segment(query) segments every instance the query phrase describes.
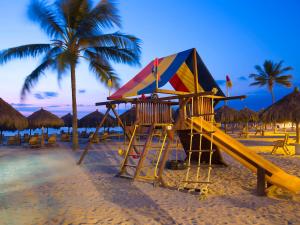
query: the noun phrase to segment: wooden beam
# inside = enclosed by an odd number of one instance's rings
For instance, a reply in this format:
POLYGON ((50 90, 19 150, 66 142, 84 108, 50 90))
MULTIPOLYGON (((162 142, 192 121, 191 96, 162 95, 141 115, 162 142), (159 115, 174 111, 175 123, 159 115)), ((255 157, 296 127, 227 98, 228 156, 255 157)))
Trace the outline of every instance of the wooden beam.
POLYGON ((160 89, 156 89, 155 92, 156 93, 168 94, 177 95, 183 95, 190 94, 190 92, 175 91, 173 90, 160 89))
MULTIPOLYGON (((106 112, 104 116, 101 121, 96 128, 96 130, 93 134, 91 138, 92 141, 97 133, 98 136, 98 132, 99 130, 103 125, 109 113, 109 111, 113 108, 111 107, 112 106, 108 107, 106 112)), ((77 164, 80 165, 84 159, 85 156, 90 148, 92 144, 92 143, 93 142, 89 141, 84 150, 77 164)))

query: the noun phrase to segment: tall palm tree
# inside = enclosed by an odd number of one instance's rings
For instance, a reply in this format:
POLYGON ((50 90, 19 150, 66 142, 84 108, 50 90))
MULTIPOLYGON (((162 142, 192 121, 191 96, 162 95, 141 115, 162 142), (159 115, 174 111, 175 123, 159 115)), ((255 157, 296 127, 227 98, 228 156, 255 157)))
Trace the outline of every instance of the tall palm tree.
POLYGON ((71 78, 73 121, 73 147, 75 150, 78 146, 77 121, 76 84, 76 67, 81 59, 87 60, 90 69, 103 84, 113 83, 113 87, 118 87, 118 78, 111 65, 110 61, 117 63, 123 63, 131 65, 139 65, 140 59, 140 40, 133 35, 129 35, 119 32, 105 33, 105 29, 111 31, 115 28, 121 28, 121 21, 116 6, 109 0, 103 0, 95 5, 91 0, 56 0, 51 3, 41 0, 32 0, 29 6, 28 11, 29 18, 40 25, 41 29, 47 34, 51 41, 46 44, 31 44, 7 49, 0 51, 0 64, 3 64, 10 60, 17 58, 35 57, 42 56, 41 64, 30 74, 26 78, 21 93, 22 100, 25 96, 44 74, 47 69, 52 69, 57 70, 57 77, 59 81, 66 72, 70 71, 71 78))
POLYGON ((263 67, 256 65, 255 68, 257 72, 257 74, 253 73, 248 76, 256 81, 250 84, 252 86, 267 86, 268 89, 271 94, 272 98, 272 103, 276 102, 275 101, 275 98, 273 89, 275 84, 278 84, 287 87, 291 87, 291 81, 292 75, 288 74, 284 74, 287 72, 293 69, 293 68, 289 66, 287 67, 282 67, 283 61, 276 63, 270 60, 266 60, 263 65, 263 67))

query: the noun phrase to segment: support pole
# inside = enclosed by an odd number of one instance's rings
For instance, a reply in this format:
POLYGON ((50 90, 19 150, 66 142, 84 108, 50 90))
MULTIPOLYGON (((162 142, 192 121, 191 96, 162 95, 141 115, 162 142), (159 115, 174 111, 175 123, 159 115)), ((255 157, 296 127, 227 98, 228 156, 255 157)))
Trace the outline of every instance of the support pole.
MULTIPOLYGON (((109 105, 105 114, 101 121, 96 128, 96 130, 92 136, 91 139, 93 140, 96 134, 98 134, 99 129, 102 127, 109 113, 109 111, 113 108, 111 107, 113 106, 109 105)), ((80 165, 82 162, 84 158, 92 144, 92 142, 89 142, 86 146, 77 164, 78 165, 80 165)))
POLYGON ((257 195, 260 196, 264 196, 266 195, 265 191, 266 185, 265 174, 265 170, 263 168, 259 167, 257 169, 257 195))

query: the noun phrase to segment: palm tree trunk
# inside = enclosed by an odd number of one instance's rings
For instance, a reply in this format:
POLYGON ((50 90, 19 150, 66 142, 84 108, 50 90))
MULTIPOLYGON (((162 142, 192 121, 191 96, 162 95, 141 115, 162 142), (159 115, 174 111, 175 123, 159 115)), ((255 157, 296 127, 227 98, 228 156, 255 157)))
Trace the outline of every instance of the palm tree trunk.
POLYGON ((275 102, 275 97, 274 93, 273 88, 269 91, 271 92, 272 100, 272 104, 276 103, 275 102))
POLYGON ((72 98, 72 109, 73 117, 72 126, 73 150, 76 150, 78 147, 78 135, 77 130, 78 126, 77 121, 77 109, 76 92, 76 85, 75 68, 75 64, 72 64, 70 65, 71 69, 71 80, 72 98))
POLYGON ((300 133, 299 126, 299 122, 296 122, 296 143, 299 144, 300 144, 300 138, 299 131, 300 133))

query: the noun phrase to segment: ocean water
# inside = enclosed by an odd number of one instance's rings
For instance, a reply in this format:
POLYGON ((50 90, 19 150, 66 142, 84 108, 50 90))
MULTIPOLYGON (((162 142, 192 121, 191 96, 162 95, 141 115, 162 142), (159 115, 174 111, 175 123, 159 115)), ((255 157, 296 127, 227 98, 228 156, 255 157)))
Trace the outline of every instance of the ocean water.
MULTIPOLYGON (((48 134, 60 134, 61 131, 68 132, 68 128, 66 127, 61 127, 63 128, 56 129, 52 128, 48 128, 48 134)), ((19 131, 3 131, 3 135, 6 136, 13 136, 19 133, 17 132, 19 131)), ((94 132, 96 128, 78 128, 78 132, 87 131, 87 133, 92 132, 94 132)), ((123 131, 121 127, 115 127, 108 130, 111 132, 116 132, 120 133, 123 132, 123 131)), ((35 129, 31 131, 31 134, 35 134, 36 133, 40 134, 42 133, 42 129, 35 129)), ((30 130, 28 129, 24 130, 18 132, 22 135, 26 134, 30 134, 30 130)), ((103 132, 104 128, 101 128, 99 132, 103 132)), ((47 133, 47 129, 45 127, 44 132, 45 133, 47 133)), ((70 129, 70 132, 72 132, 72 129, 70 129)), ((108 129, 106 128, 105 128, 106 130, 108 129)))

